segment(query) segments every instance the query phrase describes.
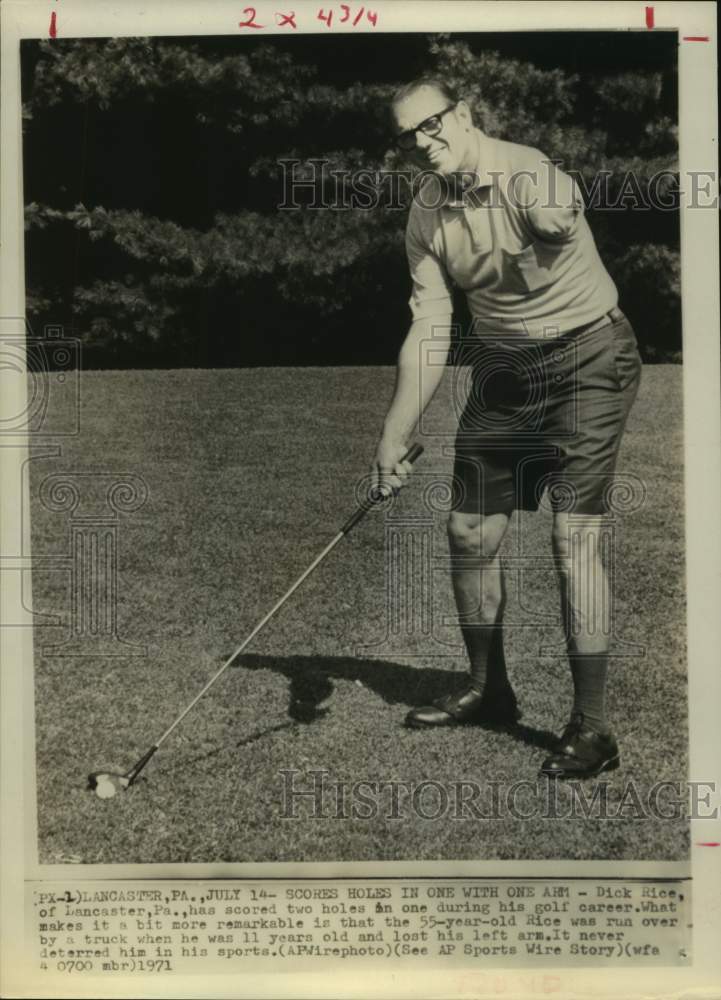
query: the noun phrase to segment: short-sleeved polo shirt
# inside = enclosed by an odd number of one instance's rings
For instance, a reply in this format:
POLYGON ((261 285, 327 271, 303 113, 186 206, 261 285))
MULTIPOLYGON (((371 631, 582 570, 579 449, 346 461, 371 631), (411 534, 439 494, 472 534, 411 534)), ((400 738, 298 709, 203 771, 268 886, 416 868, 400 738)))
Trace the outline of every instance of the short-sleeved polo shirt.
POLYGON ((582 196, 575 182, 536 149, 488 137, 474 129, 478 143, 478 166, 473 183, 461 199, 449 199, 447 188, 433 173, 427 176, 414 197, 406 231, 406 248, 413 287, 409 304, 414 319, 448 317, 452 311, 451 289, 454 285, 465 291, 476 334, 519 334, 534 338, 552 337, 594 321, 618 304, 617 290, 601 260, 585 216, 582 196))

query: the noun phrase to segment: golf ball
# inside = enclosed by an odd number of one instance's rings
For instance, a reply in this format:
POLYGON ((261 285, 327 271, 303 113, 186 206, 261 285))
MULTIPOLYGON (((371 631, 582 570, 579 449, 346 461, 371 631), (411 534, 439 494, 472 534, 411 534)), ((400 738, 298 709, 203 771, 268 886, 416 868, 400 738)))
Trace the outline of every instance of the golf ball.
POLYGON ((116 792, 116 787, 110 780, 101 778, 97 782, 95 790, 96 794, 99 798, 106 799, 115 796, 116 792))

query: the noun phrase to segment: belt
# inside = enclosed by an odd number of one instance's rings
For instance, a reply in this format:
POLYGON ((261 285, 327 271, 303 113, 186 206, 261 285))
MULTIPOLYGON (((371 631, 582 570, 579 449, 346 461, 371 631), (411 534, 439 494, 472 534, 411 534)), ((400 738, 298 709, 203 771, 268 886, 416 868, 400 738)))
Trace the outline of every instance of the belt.
POLYGON ((596 320, 565 332, 563 337, 573 337, 582 333, 590 333, 599 330, 608 325, 619 322, 626 319, 625 314, 618 307, 614 307, 596 320))

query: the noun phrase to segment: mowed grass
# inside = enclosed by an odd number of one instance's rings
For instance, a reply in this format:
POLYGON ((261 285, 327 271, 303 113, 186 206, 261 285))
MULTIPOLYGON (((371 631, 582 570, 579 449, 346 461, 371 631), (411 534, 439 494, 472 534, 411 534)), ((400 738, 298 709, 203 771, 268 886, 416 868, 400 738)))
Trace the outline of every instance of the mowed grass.
MULTIPOLYGON (((62 456, 31 462, 32 535, 35 554, 67 554, 70 515, 49 510, 39 499, 40 483, 51 473, 135 474, 148 486, 145 505, 118 518, 118 637, 146 647, 147 655, 60 657, 49 646, 66 638, 71 617, 67 573, 37 570, 33 583, 35 611, 60 615, 61 625, 36 627, 36 726, 39 851, 43 863, 310 861, 398 859, 681 859, 689 852, 686 820, 639 816, 626 790, 632 780, 642 801, 655 782, 686 780, 686 712, 681 367, 647 367, 619 461, 619 471, 638 475, 648 490, 644 507, 616 522, 615 652, 612 663, 608 709, 623 752, 621 768, 604 779, 612 814, 626 791, 625 819, 567 815, 575 786, 558 788, 557 819, 544 819, 532 786, 517 796, 517 807, 531 819, 492 809, 492 783, 534 782, 550 739, 565 723, 571 702, 570 676, 562 650, 557 589, 550 564, 550 515, 542 513, 517 518, 503 548, 511 570, 520 555, 544 556, 545 562, 510 575, 506 657, 524 716, 517 733, 468 728, 421 733, 402 727, 407 709, 447 690, 466 670, 448 577, 442 491, 433 486, 450 476, 456 390, 448 374, 427 416, 424 453, 411 484, 389 511, 374 511, 332 553, 165 743, 133 789, 103 802, 85 789, 87 772, 100 768, 127 769, 147 749, 331 538, 356 504, 356 486, 366 473, 395 377, 389 368, 85 373, 82 377, 80 436, 63 440, 62 456), (338 817, 337 798, 329 789, 321 816, 309 816, 308 799, 296 801, 297 819, 285 818, 282 771, 294 770, 297 787, 311 787, 310 771, 324 769, 329 782, 443 782, 451 797, 442 819, 412 818, 407 793, 400 791, 400 818, 392 818, 389 794, 378 789, 376 815, 338 817), (460 780, 478 783, 476 806, 493 818, 482 819, 452 805, 460 780), (391 559, 398 539, 411 538, 427 562, 391 559)), ((432 788, 421 802, 428 815, 443 805, 432 788)), ((101 493, 81 512, 102 513, 101 493)))

